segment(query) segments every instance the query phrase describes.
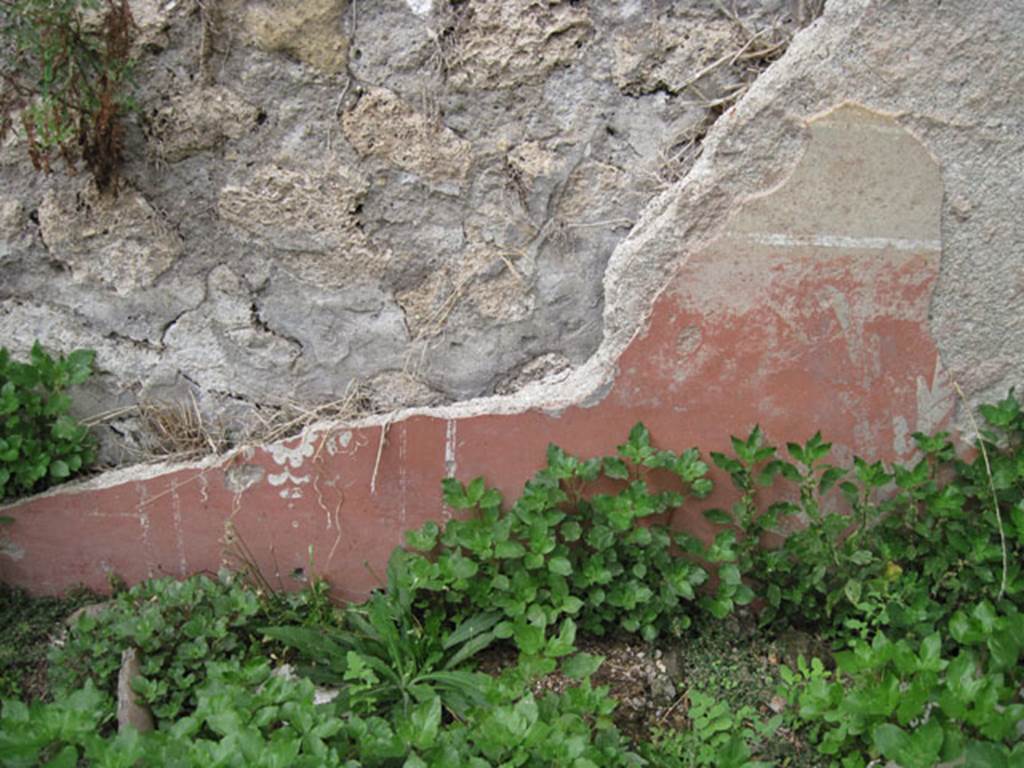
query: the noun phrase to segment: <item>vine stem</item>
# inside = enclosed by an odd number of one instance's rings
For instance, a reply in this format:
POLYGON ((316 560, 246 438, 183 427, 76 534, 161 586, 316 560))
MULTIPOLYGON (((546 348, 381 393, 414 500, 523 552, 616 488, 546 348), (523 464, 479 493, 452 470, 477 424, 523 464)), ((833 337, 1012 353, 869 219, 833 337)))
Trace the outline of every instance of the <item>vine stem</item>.
POLYGON ((1004 527, 992 473, 991 466, 987 450, 977 422, 973 415, 973 411, 959 384, 954 380, 953 386, 959 396, 967 407, 967 414, 977 437, 977 443, 981 451, 984 463, 1000 538, 1002 559, 1002 576, 998 599, 1003 599, 1006 591, 1008 578, 1008 554, 1004 527))

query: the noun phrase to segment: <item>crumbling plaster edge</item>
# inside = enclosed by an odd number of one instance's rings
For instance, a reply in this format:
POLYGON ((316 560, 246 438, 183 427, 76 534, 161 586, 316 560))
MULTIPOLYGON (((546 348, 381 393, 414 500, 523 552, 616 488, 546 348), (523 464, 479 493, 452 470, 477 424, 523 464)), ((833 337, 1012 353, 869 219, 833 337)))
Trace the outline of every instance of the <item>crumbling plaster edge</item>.
MULTIPOLYGON (((789 60, 813 50, 817 38, 828 34, 830 16, 858 13, 869 5, 871 0, 853 0, 847 3, 834 2, 826 6, 825 14, 795 35, 786 53, 755 81, 748 92, 709 129, 701 156, 683 179, 650 200, 641 213, 638 223, 611 255, 603 280, 606 298, 603 341, 589 359, 557 381, 543 380, 532 382, 513 394, 481 397, 440 406, 411 407, 351 420, 326 420, 310 423, 297 435, 260 445, 247 444, 197 460, 146 463, 116 468, 86 479, 67 483, 38 494, 0 505, 0 511, 13 511, 35 500, 106 489, 135 482, 144 482, 173 472, 204 472, 222 468, 253 449, 287 445, 308 435, 354 429, 381 429, 382 438, 389 425, 419 417, 452 421, 482 416, 515 415, 532 410, 556 414, 570 407, 588 407, 600 401, 614 383, 619 358, 633 340, 647 328, 656 302, 669 282, 665 277, 721 234, 730 217, 723 215, 702 230, 690 231, 670 247, 653 241, 664 218, 674 218, 681 207, 691 207, 720 195, 713 205, 720 210, 730 210, 748 199, 771 193, 785 182, 806 146, 806 129, 798 151, 774 159, 774 167, 785 165, 787 170, 770 185, 744 194, 721 189, 718 182, 722 165, 728 168, 731 161, 720 159, 719 147, 736 125, 748 122, 774 97, 774 80, 783 76, 789 60), (640 263, 649 274, 662 277, 656 289, 634 283, 640 263)), ((805 126, 816 114, 796 120, 805 126)))

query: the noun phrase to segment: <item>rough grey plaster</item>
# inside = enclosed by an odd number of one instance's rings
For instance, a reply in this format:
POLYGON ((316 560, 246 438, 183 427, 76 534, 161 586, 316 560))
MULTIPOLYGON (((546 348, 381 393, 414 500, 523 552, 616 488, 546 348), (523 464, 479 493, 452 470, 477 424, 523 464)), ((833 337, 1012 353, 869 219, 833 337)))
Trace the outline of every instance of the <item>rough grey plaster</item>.
MULTIPOLYGON (((89 411, 191 387, 208 410, 239 414, 250 401, 338 397, 353 377, 378 382, 378 408, 442 404, 444 414, 564 407, 601 398, 619 353, 638 330, 672 266, 713 238, 738 200, 776 185, 788 174, 806 141, 805 119, 846 99, 895 114, 941 161, 945 186, 942 269, 931 324, 947 368, 970 394, 990 397, 1024 378, 1024 229, 1018 209, 1024 168, 1024 8, 1017 2, 830 0, 824 16, 798 35, 788 50, 710 130, 695 166, 666 162, 717 117, 696 101, 690 81, 735 46, 736 26, 710 2, 655 0, 603 3, 394 0, 354 4, 318 0, 290 19, 288 3, 227 1, 204 32, 196 5, 146 1, 140 73, 142 111, 129 135, 128 190, 114 208, 126 221, 161 232, 169 266, 125 279, 119 248, 48 247, 42 203, 68 193, 66 176, 35 177, 14 140, 0 149, 0 339, 19 350, 38 337, 54 347, 95 346, 103 372, 92 388, 89 411), (335 19, 312 36, 296 33, 311 17, 335 19), (347 72, 336 68, 338 51, 347 52, 347 72)), ((704 75, 696 85, 712 101, 743 75, 725 64, 704 75)), ((766 1, 736 4, 763 24, 790 4, 766 1)))
MULTIPOLYGON (((515 389, 585 361, 602 342, 603 277, 608 260, 651 198, 682 173, 697 153, 678 150, 703 133, 718 113, 702 104, 751 79, 750 67, 721 60, 739 48, 748 33, 709 0, 636 0, 626 3, 514 0, 416 1, 136 0, 139 110, 129 125, 124 187, 117 199, 97 196, 86 175, 34 175, 16 138, 0 149, 0 340, 20 352, 37 337, 51 347, 94 346, 102 373, 92 385, 85 411, 102 411, 142 399, 180 398, 192 391, 207 414, 239 417, 253 403, 332 400, 356 380, 368 382, 368 401, 374 409, 451 402, 515 389)), ((737 6, 750 30, 793 24, 781 0, 750 0, 737 6)), ((120 457, 115 439, 106 458, 120 457)), ((136 427, 113 425, 123 437, 136 427)))
POLYGON ((760 77, 740 104, 715 125, 704 144, 704 154, 683 182, 650 205, 641 222, 613 255, 606 278, 605 344, 595 360, 612 359, 633 331, 658 283, 657 272, 693 251, 718 229, 737 199, 774 185, 785 175, 807 138, 803 119, 847 99, 896 115, 898 122, 916 135, 940 162, 945 190, 942 225, 943 257, 931 313, 931 328, 948 374, 974 399, 1003 396, 1007 387, 1024 382, 1024 222, 1019 214, 1024 172, 1024 5, 1010 0, 985 3, 884 2, 880 0, 829 0, 824 16, 797 36, 784 58, 760 77))

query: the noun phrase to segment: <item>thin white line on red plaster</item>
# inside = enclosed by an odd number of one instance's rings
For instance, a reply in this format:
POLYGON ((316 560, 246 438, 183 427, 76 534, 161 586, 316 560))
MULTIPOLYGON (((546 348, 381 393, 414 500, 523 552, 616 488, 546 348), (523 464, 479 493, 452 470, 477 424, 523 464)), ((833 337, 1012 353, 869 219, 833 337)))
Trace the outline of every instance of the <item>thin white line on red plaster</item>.
POLYGON ((927 251, 941 251, 941 240, 874 237, 857 237, 827 234, 818 234, 807 236, 795 236, 782 233, 732 233, 731 236, 748 240, 763 245, 783 247, 815 247, 870 250, 927 251))

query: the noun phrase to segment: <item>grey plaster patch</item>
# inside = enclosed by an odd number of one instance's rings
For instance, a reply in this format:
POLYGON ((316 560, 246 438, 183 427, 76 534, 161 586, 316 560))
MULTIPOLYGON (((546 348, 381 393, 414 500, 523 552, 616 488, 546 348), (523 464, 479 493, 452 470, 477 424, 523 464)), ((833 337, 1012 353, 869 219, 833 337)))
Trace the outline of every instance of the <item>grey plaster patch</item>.
POLYGON ((346 137, 361 155, 377 158, 399 168, 434 179, 459 181, 466 175, 471 161, 469 144, 444 126, 420 113, 404 102, 395 93, 382 88, 372 88, 362 95, 355 107, 343 115, 342 124, 346 137))
POLYGON ((243 28, 253 42, 264 50, 287 53, 326 73, 335 73, 344 69, 347 61, 348 39, 342 32, 342 20, 347 4, 346 0, 304 0, 300 2, 285 0, 263 0, 245 5, 243 12, 243 28))
POLYGON ((276 165, 259 166, 242 183, 226 185, 219 193, 218 214, 246 239, 257 245, 276 249, 281 255, 278 262, 283 269, 315 285, 341 286, 367 276, 378 276, 385 268, 390 255, 375 250, 360 227, 356 215, 367 189, 367 182, 355 172, 344 167, 294 170, 276 165))
POLYGON ((226 266, 218 266, 208 276, 208 300, 198 309, 183 314, 164 334, 165 351, 162 364, 174 359, 174 369, 180 371, 201 388, 251 398, 265 397, 272 391, 268 383, 295 364, 301 353, 301 343, 267 328, 241 278, 226 266))
POLYGON ((199 152, 210 150, 226 140, 237 139, 256 126, 258 110, 228 89, 220 86, 196 88, 181 94, 159 109, 149 121, 149 135, 155 155, 163 162, 176 162, 199 152))
POLYGON ((117 196, 101 195, 86 177, 76 183, 63 182, 48 192, 38 209, 40 232, 51 257, 69 266, 75 281, 102 284, 124 294, 152 286, 182 252, 182 242, 172 228, 141 194, 129 188, 121 191, 117 196))
MULTIPOLYGON (((706 101, 750 80, 748 62, 724 57, 736 26, 709 5, 648 0, 601 4, 470 2, 411 7, 405 1, 292 3, 227 1, 208 67, 195 59, 206 39, 195 15, 146 3, 155 35, 139 60, 139 98, 148 116, 173 103, 188 104, 184 149, 161 166, 140 125, 129 123, 126 195, 105 209, 78 205, 83 177, 34 177, 19 139, 11 134, 0 149, 4 195, 21 206, 0 261, 0 328, 23 349, 37 333, 52 343, 95 347, 105 370, 95 407, 197 375, 199 400, 232 415, 250 397, 339 397, 354 380, 407 370, 443 403, 437 414, 505 412, 592 402, 608 389, 619 353, 644 325, 649 307, 676 265, 717 236, 739 202, 784 180, 807 144, 806 119, 847 99, 893 115, 939 159, 945 186, 942 271, 932 309, 932 328, 947 367, 969 393, 993 397, 1024 378, 1023 224, 1015 209, 1021 174, 1024 8, 1008 0, 987 4, 838 0, 794 40, 789 49, 695 145, 717 113, 706 101), (531 361, 550 354, 572 367, 563 378, 530 381, 531 361), (397 107, 395 125, 376 126, 389 151, 374 145, 374 94, 397 107), (219 104, 201 97, 225 88, 242 103, 238 125, 226 125, 219 104), (237 287, 223 288, 221 266, 238 278, 237 287), (300 33, 314 16, 323 29, 300 33)), ((788 4, 782 0, 736 2, 751 30, 767 30, 788 4)))

